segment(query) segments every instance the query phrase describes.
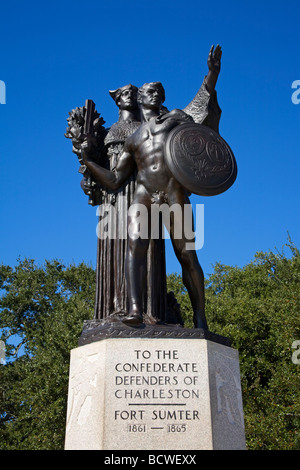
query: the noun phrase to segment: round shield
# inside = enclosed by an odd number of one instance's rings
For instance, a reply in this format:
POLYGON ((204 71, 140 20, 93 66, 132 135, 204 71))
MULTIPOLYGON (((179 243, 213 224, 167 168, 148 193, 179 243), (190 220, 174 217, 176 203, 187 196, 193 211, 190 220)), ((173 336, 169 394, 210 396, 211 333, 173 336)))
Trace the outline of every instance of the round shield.
POLYGON ((166 160, 169 168, 177 181, 187 190, 198 195, 205 196, 210 196, 217 195, 227 190, 235 181, 237 174, 237 166, 235 158, 232 151, 229 146, 225 141, 218 133, 203 125, 194 123, 184 123, 174 128, 170 133, 166 142, 166 160))

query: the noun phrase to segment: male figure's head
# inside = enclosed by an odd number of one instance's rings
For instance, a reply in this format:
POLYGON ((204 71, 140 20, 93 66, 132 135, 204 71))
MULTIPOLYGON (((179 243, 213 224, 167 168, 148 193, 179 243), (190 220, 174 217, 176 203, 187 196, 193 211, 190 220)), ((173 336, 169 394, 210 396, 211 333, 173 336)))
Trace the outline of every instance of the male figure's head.
POLYGON ((138 89, 137 97, 137 101, 140 108, 147 109, 156 110, 160 110, 162 104, 165 100, 165 90, 160 82, 152 82, 150 83, 146 83, 138 89))
POLYGON ((113 98, 120 110, 123 110, 132 111, 137 109, 137 96, 138 88, 133 85, 129 84, 115 90, 109 91, 111 97, 113 98))

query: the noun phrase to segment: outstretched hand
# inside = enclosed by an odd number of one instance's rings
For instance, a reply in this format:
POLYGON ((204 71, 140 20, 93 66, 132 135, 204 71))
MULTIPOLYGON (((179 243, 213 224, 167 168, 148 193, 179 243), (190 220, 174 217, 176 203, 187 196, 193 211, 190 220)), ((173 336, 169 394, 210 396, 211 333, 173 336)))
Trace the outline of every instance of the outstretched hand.
POLYGON ((218 74, 219 74, 221 66, 221 59, 222 53, 221 46, 219 45, 218 44, 214 50, 214 45, 212 45, 210 50, 209 53, 207 62, 209 70, 218 74))

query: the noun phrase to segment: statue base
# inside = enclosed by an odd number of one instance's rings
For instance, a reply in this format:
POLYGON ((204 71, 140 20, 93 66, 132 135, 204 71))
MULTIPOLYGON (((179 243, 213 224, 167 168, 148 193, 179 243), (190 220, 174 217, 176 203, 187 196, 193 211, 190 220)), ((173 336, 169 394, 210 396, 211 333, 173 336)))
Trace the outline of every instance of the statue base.
POLYGON ((139 326, 134 327, 128 326, 121 321, 120 316, 116 316, 101 320, 88 320, 84 321, 83 328, 78 344, 80 346, 104 339, 113 338, 163 338, 186 339, 205 339, 231 347, 231 341, 227 338, 222 336, 200 328, 183 328, 183 326, 179 324, 171 324, 160 322, 153 322, 154 318, 149 319, 139 326))
POLYGON ((227 339, 204 330, 170 326, 146 325, 140 328, 135 328, 99 321, 86 323, 77 348, 71 351, 71 355, 65 450, 216 450, 245 449, 245 439, 238 352, 229 346, 227 339))

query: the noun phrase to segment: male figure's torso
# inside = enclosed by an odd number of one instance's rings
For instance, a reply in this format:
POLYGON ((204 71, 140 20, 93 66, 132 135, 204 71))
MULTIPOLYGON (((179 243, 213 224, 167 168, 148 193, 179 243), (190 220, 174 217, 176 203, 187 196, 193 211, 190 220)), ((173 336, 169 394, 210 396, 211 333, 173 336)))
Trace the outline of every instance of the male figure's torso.
POLYGON ((137 184, 143 186, 150 196, 156 192, 162 191, 167 194, 172 193, 176 190, 183 191, 182 187, 174 178, 167 165, 165 158, 165 144, 167 137, 171 130, 181 122, 186 122, 186 115, 181 111, 175 110, 165 116, 153 117, 148 121, 143 123, 133 135, 126 141, 126 150, 131 154, 135 161, 138 169, 137 184))

